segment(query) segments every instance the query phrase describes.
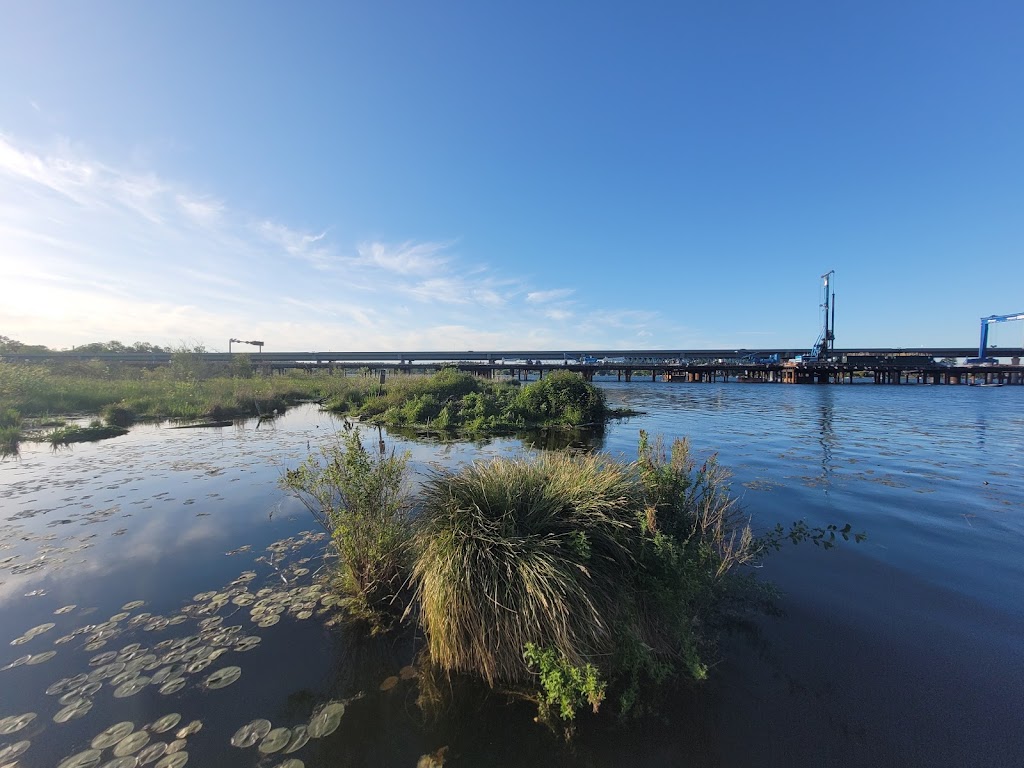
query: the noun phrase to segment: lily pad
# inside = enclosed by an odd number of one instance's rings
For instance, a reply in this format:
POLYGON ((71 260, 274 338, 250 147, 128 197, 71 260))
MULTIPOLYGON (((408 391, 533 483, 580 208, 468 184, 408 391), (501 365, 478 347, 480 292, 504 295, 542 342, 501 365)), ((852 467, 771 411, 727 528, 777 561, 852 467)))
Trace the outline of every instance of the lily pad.
POLYGON ((94 749, 103 750, 116 744, 129 735, 134 729, 134 723, 130 721, 123 721, 110 726, 98 734, 91 742, 91 747, 94 749))
POLYGON ((176 738, 183 739, 196 733, 202 729, 203 725, 200 720, 194 720, 186 726, 178 730, 176 734, 176 738))
POLYGON ((7 670, 19 666, 28 662, 31 658, 31 654, 27 654, 18 658, 4 666, 0 667, 0 671, 7 670))
POLYGON ((109 683, 112 686, 116 688, 124 684, 135 680, 140 677, 140 672, 136 670, 128 670, 126 669, 110 678, 109 683))
POLYGON ((286 755, 297 751, 307 744, 310 738, 308 731, 307 726, 303 725, 299 725, 292 729, 292 735, 288 744, 283 751, 286 755))
POLYGON ((51 650, 39 654, 35 654, 30 657, 26 663, 28 665, 35 665, 47 661, 57 655, 56 651, 51 650))
POLYGON ((167 744, 165 754, 171 754, 183 750, 187 743, 186 739, 177 739, 167 744))
POLYGON ((93 768, 99 764, 101 757, 101 751, 97 749, 89 749, 66 758, 62 762, 58 764, 58 768, 93 768))
POLYGON ((56 626, 56 624, 52 622, 48 622, 28 630, 25 634, 26 636, 33 637, 48 631, 56 626))
POLYGON ((122 740, 114 747, 113 751, 114 757, 124 757, 133 754, 149 743, 151 737, 148 732, 141 730, 133 733, 129 735, 122 740))
POLYGON ((154 768, 182 768, 188 761, 188 752, 184 751, 180 751, 166 755, 155 764, 154 768))
POLYGON ((31 723, 37 716, 35 712, 31 712, 16 716, 11 716, 0 718, 0 735, 7 735, 15 733, 21 730, 31 723))
POLYGON ((257 647, 261 642, 261 638, 256 636, 245 636, 238 640, 234 647, 235 651, 239 652, 243 652, 251 650, 257 647))
POLYGON ((163 695, 170 695, 176 693, 186 686, 186 680, 182 677, 174 677, 163 683, 159 689, 159 693, 163 695))
POLYGON ((116 757, 103 764, 100 768, 136 768, 141 764, 137 756, 125 756, 123 757, 116 757))
POLYGON ((75 604, 69 604, 71 605, 64 606, 55 610, 53 615, 61 615, 69 613, 74 610, 78 606, 75 604))
MULTIPOLYGON (((29 740, 24 740, 0 747, 0 763, 4 763, 4 761, 15 759, 25 752, 30 747, 31 743, 29 740)), ((14 763, 9 764, 14 766, 14 763)))
POLYGON ((271 722, 265 719, 256 719, 238 729, 231 739, 232 746, 243 748, 251 747, 264 738, 271 730, 271 722))
POLYGON ((145 676, 140 676, 123 683, 115 689, 113 694, 115 698, 122 698, 131 696, 136 694, 145 688, 150 682, 150 678, 145 676))
POLYGON ((304 763, 300 760, 295 758, 291 758, 279 764, 274 768, 304 768, 304 763))
POLYGON ((142 606, 145 605, 145 601, 141 600, 137 600, 126 603, 122 607, 122 611, 130 611, 142 606))
POLYGON ((163 742, 157 742, 147 746, 138 753, 138 761, 140 765, 145 765, 162 757, 166 752, 167 744, 163 742))
POLYGON ((287 746, 290 741, 291 735, 291 729, 284 727, 280 727, 270 731, 262 740, 258 747, 258 751, 264 754, 269 754, 277 752, 287 746))
POLYGON ((84 699, 75 704, 67 706, 57 712, 53 717, 53 721, 59 723, 64 723, 83 716, 91 709, 93 705, 92 701, 84 699))
POLYGON ((171 713, 158 718, 149 728, 156 733, 162 733, 172 729, 180 722, 182 716, 178 713, 171 713))
POLYGON ((310 738, 323 738, 331 734, 339 727, 342 716, 344 712, 344 705, 339 702, 333 702, 321 708, 313 717, 308 727, 307 732, 310 738))
POLYGON ((241 669, 237 666, 230 666, 221 669, 215 672, 208 677, 205 682, 206 687, 212 689, 217 689, 225 687, 233 683, 239 679, 241 675, 241 669))
POLYGON ((380 684, 379 689, 382 691, 389 691, 395 687, 398 684, 399 680, 398 676, 391 676, 387 678, 380 684))

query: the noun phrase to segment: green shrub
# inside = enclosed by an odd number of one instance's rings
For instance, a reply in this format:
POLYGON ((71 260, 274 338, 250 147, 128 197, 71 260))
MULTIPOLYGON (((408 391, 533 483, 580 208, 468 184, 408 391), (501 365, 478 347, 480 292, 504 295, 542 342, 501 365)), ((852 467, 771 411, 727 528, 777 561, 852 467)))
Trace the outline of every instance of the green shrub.
POLYGON ((362 444, 358 428, 346 433, 339 443, 322 449, 320 456, 312 455, 297 469, 287 471, 280 484, 296 495, 330 534, 340 557, 339 575, 341 587, 347 595, 346 603, 353 615, 370 620, 375 628, 386 626, 388 615, 405 607, 396 601, 408 574, 409 545, 411 540, 409 515, 410 505, 405 486, 407 455, 371 455, 362 444))
POLYGON ((596 714, 605 697, 607 685, 601 678, 598 669, 590 663, 582 667, 571 665, 564 655, 551 648, 541 649, 528 642, 524 650, 524 658, 530 668, 537 673, 540 692, 538 704, 540 719, 549 723, 556 720, 569 721, 575 719, 576 711, 589 705, 596 714))
POLYGON ((130 426, 136 422, 136 414, 134 410, 123 404, 113 404, 105 407, 101 412, 104 420, 109 424, 124 427, 130 426))
POLYGON ((527 385, 520 390, 514 405, 526 423, 563 423, 575 426, 592 423, 603 423, 607 415, 607 409, 603 393, 600 389, 585 381, 581 375, 568 371, 557 371, 542 379, 527 385))

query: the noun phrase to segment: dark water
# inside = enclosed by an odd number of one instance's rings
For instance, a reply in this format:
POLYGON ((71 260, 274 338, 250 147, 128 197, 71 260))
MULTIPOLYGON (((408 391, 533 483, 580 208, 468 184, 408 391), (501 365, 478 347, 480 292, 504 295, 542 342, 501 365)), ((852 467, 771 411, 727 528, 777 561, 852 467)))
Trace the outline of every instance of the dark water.
MULTIPOLYGON (((481 701, 428 726, 418 712, 414 679, 381 692, 380 683, 413 661, 414 648, 324 624, 336 613, 309 590, 325 565, 325 545, 307 512, 275 488, 278 477, 339 428, 334 419, 311 408, 295 409, 270 425, 175 431, 146 425, 122 438, 54 453, 40 446, 0 464, 0 668, 30 655, 29 662, 0 671, 0 718, 37 713, 25 727, 0 737, 0 765, 51 766, 84 749, 106 726, 129 720, 137 730, 166 714, 181 714, 181 723, 146 744, 174 742, 177 730, 198 719, 201 729, 182 738, 189 765, 275 766, 295 757, 308 766, 416 766, 419 757, 447 746, 447 765, 836 766, 1024 766, 1024 494, 1024 388, 605 384, 611 400, 647 412, 595 436, 575 435, 573 441, 633 458, 638 430, 690 437, 698 454, 714 452, 734 471, 734 488, 758 528, 805 518, 811 525, 849 522, 870 539, 826 552, 807 544, 770 556, 760 573, 781 587, 783 616, 761 619, 759 635, 727 638, 724 658, 707 684, 680 691, 659 721, 582 733, 570 750, 550 738, 523 705, 481 701), (230 746, 235 730, 257 717, 288 728, 303 724, 328 700, 347 703, 336 731, 287 755, 230 746), (114 680, 95 673, 109 662, 156 680, 121 698, 132 671, 114 680), (44 692, 56 682, 92 673, 101 687, 84 693, 44 692), (62 698, 92 702, 82 716, 54 723, 62 698), (220 689, 203 685, 212 672, 238 665, 239 681, 220 689), (257 625, 246 592, 281 618, 257 625), (161 693, 160 674, 182 679, 180 690, 161 693), (25 753, 5 760, 3 748, 28 740, 25 753), (12 646, 29 629, 56 624, 12 646), (184 661, 163 663, 175 651, 184 661)), ((522 451, 522 442, 506 438, 484 444, 430 445, 385 437, 388 444, 412 451, 415 469, 522 451)), ((542 446, 555 438, 533 436, 529 442, 542 446)), ((108 747, 97 764, 115 757, 108 747)))

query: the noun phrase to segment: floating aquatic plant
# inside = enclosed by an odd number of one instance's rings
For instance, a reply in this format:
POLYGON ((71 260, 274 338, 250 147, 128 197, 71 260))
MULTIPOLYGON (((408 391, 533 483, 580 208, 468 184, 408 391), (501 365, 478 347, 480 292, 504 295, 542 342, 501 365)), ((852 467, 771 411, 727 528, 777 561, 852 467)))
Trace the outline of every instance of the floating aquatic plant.
POLYGON ((236 731, 231 740, 231 744, 237 747, 244 748, 251 747, 264 738, 271 730, 272 726, 270 720, 260 719, 256 719, 244 725, 236 731))
POLYGON ((0 747, 0 764, 4 764, 5 768, 9 765, 16 765, 16 762, 5 762, 8 761, 14 761, 30 747, 31 743, 29 740, 24 740, 0 747))
POLYGON ((223 688, 237 681, 241 675, 241 669, 237 666, 230 666, 221 669, 215 672, 208 677, 205 682, 206 687, 210 689, 218 689, 223 688))
POLYGON ((93 768, 98 765, 102 754, 100 750, 96 749, 89 749, 68 757, 58 764, 58 768, 93 768))
POLYGON ((272 730, 263 738, 258 746, 258 751, 264 754, 269 754, 277 752, 284 748, 289 743, 291 736, 291 729, 284 727, 280 727, 272 730))
POLYGON ((135 727, 133 722, 129 721, 123 721, 110 726, 102 731, 91 740, 91 748, 98 750, 102 750, 113 746, 133 732, 135 727))
POLYGON ((150 729, 156 733, 162 733, 172 729, 181 721, 181 715, 177 713, 170 713, 159 718, 151 724, 150 729))
POLYGON ((0 735, 9 735, 17 732, 21 730, 31 723, 37 716, 35 712, 30 712, 20 715, 0 718, 0 735))
POLYGON ((144 730, 134 732, 127 736, 115 745, 113 751, 114 757, 124 757, 133 754, 138 751, 150 741, 150 734, 144 730))

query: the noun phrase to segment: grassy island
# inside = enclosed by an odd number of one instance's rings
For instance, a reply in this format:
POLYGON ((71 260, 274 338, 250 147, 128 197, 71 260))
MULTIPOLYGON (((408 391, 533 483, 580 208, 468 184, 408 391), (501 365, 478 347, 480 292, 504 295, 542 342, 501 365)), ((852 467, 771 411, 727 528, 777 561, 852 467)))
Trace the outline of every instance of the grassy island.
POLYGON ((657 707, 658 697, 682 682, 704 679, 714 658, 718 631, 727 617, 765 602, 771 590, 753 579, 746 568, 782 540, 828 536, 801 525, 795 532, 756 537, 729 492, 728 475, 712 457, 695 463, 686 440, 677 440, 669 447, 641 432, 637 461, 627 463, 602 454, 548 452, 515 459, 500 458, 435 473, 412 495, 406 485, 405 457, 366 451, 355 428, 283 477, 281 484, 297 496, 331 534, 340 556, 337 584, 353 616, 368 620, 373 631, 404 629, 424 637, 421 698, 431 698, 430 679, 473 681, 536 702, 541 720, 569 732, 579 712, 609 708, 622 717, 641 715, 657 707))
POLYGON ((391 427, 408 427, 430 432, 473 434, 504 432, 536 427, 602 425, 609 419, 632 414, 608 408, 602 391, 575 373, 558 371, 538 381, 522 385, 515 381, 496 382, 450 368, 429 376, 395 376, 384 385, 365 379, 331 398, 325 404, 328 409, 391 427))

